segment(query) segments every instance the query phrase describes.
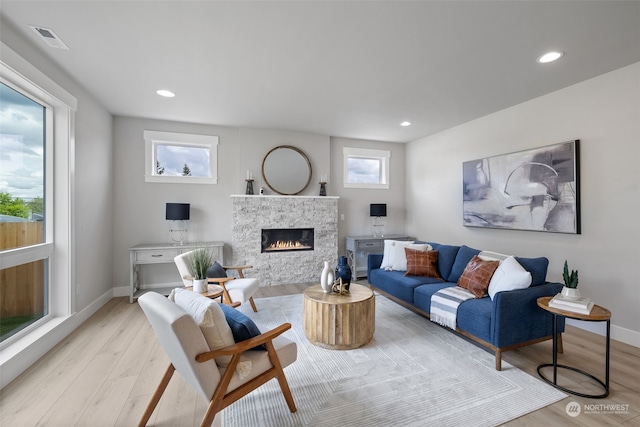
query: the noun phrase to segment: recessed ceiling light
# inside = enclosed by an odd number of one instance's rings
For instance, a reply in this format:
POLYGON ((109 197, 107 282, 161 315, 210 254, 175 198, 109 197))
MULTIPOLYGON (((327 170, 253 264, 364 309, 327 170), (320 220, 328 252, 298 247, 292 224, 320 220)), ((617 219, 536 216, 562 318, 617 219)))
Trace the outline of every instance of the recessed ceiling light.
POLYGON ((559 51, 552 51, 547 53, 546 53, 538 58, 537 61, 540 63, 547 63, 555 61, 561 57, 562 57, 564 53, 559 51))
POLYGON ((411 126, 412 123, 408 121, 402 121, 404 122, 400 123, 400 126, 407 127, 407 126, 411 126))
POLYGON ((171 97, 175 97, 175 94, 172 92, 168 90, 160 89, 162 90, 158 90, 156 93, 161 96, 171 98, 171 97))

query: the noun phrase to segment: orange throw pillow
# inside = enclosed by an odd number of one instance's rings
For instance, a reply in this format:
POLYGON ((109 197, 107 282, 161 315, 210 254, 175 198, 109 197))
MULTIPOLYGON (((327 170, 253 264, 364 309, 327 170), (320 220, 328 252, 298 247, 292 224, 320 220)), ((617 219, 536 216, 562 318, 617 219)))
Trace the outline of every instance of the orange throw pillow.
POLYGON ((437 267, 437 263, 439 252, 437 251, 423 251, 407 248, 405 248, 405 252, 407 261, 407 270, 404 276, 424 276, 437 278, 441 278, 437 267))
POLYGON ((484 261, 476 255, 469 262, 465 268, 463 273, 459 279, 457 285, 468 290, 474 294, 477 298, 481 298, 487 294, 488 287, 492 276, 499 265, 499 261, 484 261))

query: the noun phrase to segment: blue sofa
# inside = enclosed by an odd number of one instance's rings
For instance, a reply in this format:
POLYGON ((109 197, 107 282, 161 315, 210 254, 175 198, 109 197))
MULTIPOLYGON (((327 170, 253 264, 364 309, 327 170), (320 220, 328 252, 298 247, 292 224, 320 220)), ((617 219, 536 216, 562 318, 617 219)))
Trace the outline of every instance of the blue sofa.
MULTIPOLYGON (((495 362, 496 370, 501 370, 501 358, 502 352, 550 339, 553 333, 552 315, 537 306, 536 299, 545 296, 552 296, 560 292, 563 284, 546 282, 548 258, 526 258, 514 257, 532 276, 532 285, 527 288, 496 293, 493 300, 487 296, 462 302, 458 308, 456 332, 475 341, 495 353, 495 362)), ((415 242, 430 244, 438 253, 438 270, 443 279, 419 276, 405 276, 405 271, 389 271, 380 268, 384 254, 368 254, 368 280, 371 286, 385 296, 421 315, 429 317, 431 301, 431 296, 439 290, 448 287, 455 286, 465 267, 470 260, 482 251, 465 246, 446 245, 433 242, 415 242)), ((562 351, 561 333, 564 329, 564 318, 559 317, 559 351, 562 351)))

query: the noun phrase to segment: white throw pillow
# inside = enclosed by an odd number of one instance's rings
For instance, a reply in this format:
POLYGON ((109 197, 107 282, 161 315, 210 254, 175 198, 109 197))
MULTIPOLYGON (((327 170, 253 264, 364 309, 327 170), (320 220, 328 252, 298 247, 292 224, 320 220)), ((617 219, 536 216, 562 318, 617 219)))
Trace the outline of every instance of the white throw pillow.
POLYGON ((509 256, 502 261, 492 276, 488 289, 488 294, 492 300, 497 292, 528 288, 532 282, 532 278, 531 273, 524 269, 513 256, 509 256))
MULTIPOLYGON (((202 295, 196 292, 182 288, 177 288, 172 290, 169 296, 169 300, 173 301, 190 315, 199 326, 210 349, 214 350, 235 344, 232 332, 226 320, 224 313, 217 302, 202 295)), ((252 361, 239 361, 236 370, 241 380, 250 373, 252 366, 252 361)), ((216 363, 222 367, 228 366, 232 356, 222 356, 215 358, 216 363)))
POLYGON ((404 241, 388 240, 384 240, 384 248, 383 259, 380 268, 387 270, 391 270, 393 266, 393 258, 395 254, 394 248, 396 245, 396 243, 400 243, 411 244, 415 242, 411 241, 404 241))
POLYGON ((401 244, 396 244, 392 249, 394 252, 392 265, 391 269, 395 271, 407 271, 407 262, 405 248, 408 248, 420 251, 427 251, 432 249, 431 245, 425 244, 417 244, 409 242, 397 242, 401 244))

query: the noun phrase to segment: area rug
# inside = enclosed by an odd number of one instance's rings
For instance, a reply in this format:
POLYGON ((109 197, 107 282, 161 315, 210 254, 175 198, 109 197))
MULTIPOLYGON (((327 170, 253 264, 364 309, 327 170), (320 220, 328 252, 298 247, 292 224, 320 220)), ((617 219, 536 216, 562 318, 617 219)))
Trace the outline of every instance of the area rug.
POLYGON ((565 394, 503 361, 501 371, 495 371, 493 355, 437 325, 380 295, 376 295, 376 327, 373 340, 362 348, 344 351, 324 349, 310 344, 305 337, 302 325, 302 294, 255 300, 259 311, 255 314, 247 304, 239 308, 265 330, 288 321, 293 327, 284 335, 298 344, 298 359, 284 370, 297 408, 297 413, 290 413, 276 381, 269 382, 224 410, 222 420, 223 427, 248 426, 273 427, 302 426, 334 427, 365 426, 495 426, 546 406, 564 398, 565 394))

